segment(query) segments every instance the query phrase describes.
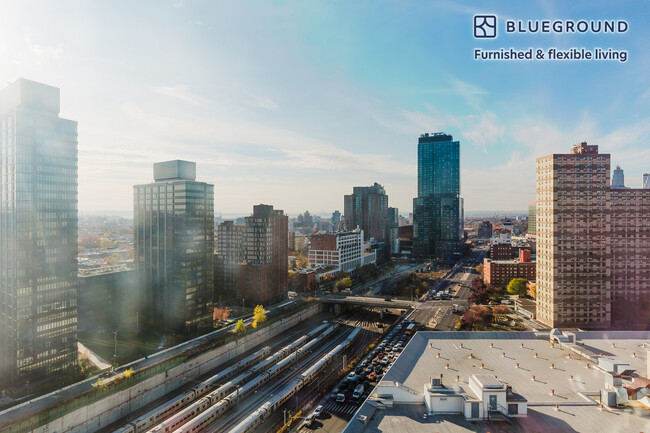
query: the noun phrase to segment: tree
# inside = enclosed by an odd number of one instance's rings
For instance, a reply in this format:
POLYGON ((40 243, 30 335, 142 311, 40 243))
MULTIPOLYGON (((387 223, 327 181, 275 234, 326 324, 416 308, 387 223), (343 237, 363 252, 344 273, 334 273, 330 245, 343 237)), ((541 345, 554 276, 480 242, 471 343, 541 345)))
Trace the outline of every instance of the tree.
POLYGON ((254 319, 255 322, 260 323, 264 322, 266 320, 266 316, 264 308, 262 305, 259 305, 255 307, 253 315, 254 319))
POLYGON ((529 292, 530 296, 534 299, 536 299, 536 284, 531 284, 533 283, 529 284, 529 292))
POLYGON ((133 375, 133 368, 130 368, 125 371, 124 372, 124 377, 128 379, 129 378, 133 375))
POLYGON ((461 329, 465 329, 472 330, 478 327, 485 326, 489 324, 493 317, 492 311, 488 307, 480 305, 476 305, 468 309, 465 313, 460 320, 461 329))
POLYGON ((478 264, 480 265, 477 265, 475 269, 476 269, 477 272, 481 275, 483 275, 484 266, 482 264, 478 264))
POLYGON ((227 307, 214 307, 213 314, 213 322, 222 321, 226 321, 230 314, 229 308, 227 307))
POLYGON ((528 283, 526 279, 520 278, 515 278, 510 281, 507 287, 507 292, 513 295, 518 295, 522 296, 527 294, 528 289, 527 285, 528 283))
POLYGON ((351 278, 349 277, 345 277, 338 281, 336 287, 340 290, 350 288, 352 284, 351 278))
POLYGON ((500 306, 495 306, 492 310, 493 314, 501 314, 499 315, 509 314, 510 310, 510 308, 506 305, 498 305, 500 306))
POLYGON ((239 319, 235 327, 236 332, 240 333, 244 331, 245 330, 245 326, 243 322, 243 319, 239 319))

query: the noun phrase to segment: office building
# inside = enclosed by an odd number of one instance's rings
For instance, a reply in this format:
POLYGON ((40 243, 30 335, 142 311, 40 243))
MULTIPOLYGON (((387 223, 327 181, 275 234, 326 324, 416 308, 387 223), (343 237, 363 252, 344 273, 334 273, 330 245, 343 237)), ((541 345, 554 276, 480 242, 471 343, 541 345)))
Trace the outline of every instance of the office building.
POLYGON ((617 188, 610 187, 610 155, 598 153, 598 146, 590 146, 584 142, 573 147, 571 153, 550 155, 537 159, 537 319, 551 326, 597 328, 636 326, 649 323, 650 317, 650 263, 647 258, 650 254, 650 190, 624 188, 622 171, 615 176, 617 188))
POLYGON ((333 227, 333 231, 338 231, 339 229, 340 224, 341 220, 341 212, 337 210, 336 210, 332 213, 331 222, 333 227))
POLYGON ((613 189, 625 188, 624 177, 624 172, 621 168, 620 166, 616 166, 616 167, 613 172, 611 187, 613 189))
POLYGON ((364 249, 363 231, 358 228, 352 231, 312 235, 311 240, 311 244, 308 255, 309 265, 316 268, 325 267, 334 267, 333 272, 337 272, 344 271, 349 272, 359 267, 364 265, 364 249))
POLYGON ((414 199, 414 256, 421 258, 430 258, 446 261, 456 261, 460 256, 460 249, 464 235, 463 208, 463 200, 460 195, 460 141, 453 141, 453 137, 444 133, 427 134, 420 135, 418 146, 418 197, 414 199))
POLYGON ((391 255, 400 253, 399 228, 399 213, 397 208, 389 207, 387 211, 387 235, 388 233, 387 243, 390 251, 389 252, 391 255))
POLYGON ((645 173, 643 176, 642 188, 646 189, 650 189, 650 173, 645 173))
POLYGON ((282 210, 274 210, 273 206, 261 204, 253 207, 253 215, 245 218, 246 232, 245 246, 246 252, 246 262, 238 265, 236 273, 236 296, 238 300, 242 299, 248 307, 260 303, 269 303, 284 298, 288 289, 288 251, 287 247, 288 239, 288 218, 282 210))
POLYGON ((0 349, 0 381, 6 384, 21 385, 27 380, 33 381, 52 375, 65 373, 77 365, 77 122, 59 117, 60 103, 60 89, 25 79, 19 79, 0 92, 0 349))
POLYGON ((154 164, 154 183, 134 186, 134 211, 135 257, 136 267, 143 279, 145 299, 148 306, 146 316, 148 326, 165 331, 187 331, 212 324, 214 234, 213 229, 214 210, 213 195, 213 185, 196 181, 196 163, 187 161, 174 160, 154 164))
POLYGON ((345 195, 344 200, 344 219, 346 230, 353 230, 358 227, 364 232, 365 240, 373 238, 379 241, 384 241, 388 238, 387 227, 388 197, 383 187, 376 182, 372 186, 366 187, 354 187, 352 195, 345 195))
POLYGON ((528 211, 528 225, 527 234, 530 236, 536 236, 536 203, 534 202, 529 204, 528 211))
POLYGON ((246 260, 246 247, 245 243, 246 235, 246 226, 237 224, 232 221, 225 221, 217 227, 216 250, 214 261, 215 295, 214 300, 224 300, 229 299, 234 300, 236 296, 236 266, 246 260))
POLYGON ((493 227, 490 221, 483 221, 479 224, 477 237, 480 239, 489 239, 492 237, 492 233, 493 227))

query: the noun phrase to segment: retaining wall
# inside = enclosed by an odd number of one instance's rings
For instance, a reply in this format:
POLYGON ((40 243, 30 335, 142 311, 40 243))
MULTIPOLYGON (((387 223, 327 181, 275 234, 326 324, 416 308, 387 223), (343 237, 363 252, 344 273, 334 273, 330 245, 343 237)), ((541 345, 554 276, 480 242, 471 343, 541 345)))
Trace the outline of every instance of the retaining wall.
POLYGON ((171 368, 162 373, 145 380, 127 389, 115 393, 97 402, 81 408, 38 428, 32 430, 38 433, 78 433, 95 431, 124 417, 136 410, 173 391, 184 384, 244 353, 254 347, 265 342, 318 313, 319 305, 313 305, 308 308, 288 318, 284 319, 241 338, 202 354, 186 363, 171 368))

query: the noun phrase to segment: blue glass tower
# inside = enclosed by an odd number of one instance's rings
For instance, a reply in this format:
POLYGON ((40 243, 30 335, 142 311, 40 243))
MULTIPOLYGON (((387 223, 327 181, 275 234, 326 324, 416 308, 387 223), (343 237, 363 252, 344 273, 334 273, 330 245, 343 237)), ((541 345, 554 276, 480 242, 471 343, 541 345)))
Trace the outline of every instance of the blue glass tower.
POLYGON ((432 258, 445 261, 454 261, 459 257, 464 228, 463 221, 463 200, 460 195, 460 141, 453 141, 453 137, 444 133, 427 134, 420 135, 418 146, 418 197, 414 199, 414 232, 413 247, 415 256, 421 258, 432 258))

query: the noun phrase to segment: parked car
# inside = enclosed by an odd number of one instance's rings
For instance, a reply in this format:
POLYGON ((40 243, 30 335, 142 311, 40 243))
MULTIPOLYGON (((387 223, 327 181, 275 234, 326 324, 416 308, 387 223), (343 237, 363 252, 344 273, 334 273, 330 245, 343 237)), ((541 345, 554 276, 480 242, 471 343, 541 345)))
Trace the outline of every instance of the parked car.
POLYGON ((323 410, 323 405, 319 405, 314 409, 313 414, 316 418, 320 416, 323 410))
POLYGON ((336 389, 333 389, 330 395, 330 398, 335 399, 336 399, 337 395, 339 392, 339 388, 334 388, 336 389))

